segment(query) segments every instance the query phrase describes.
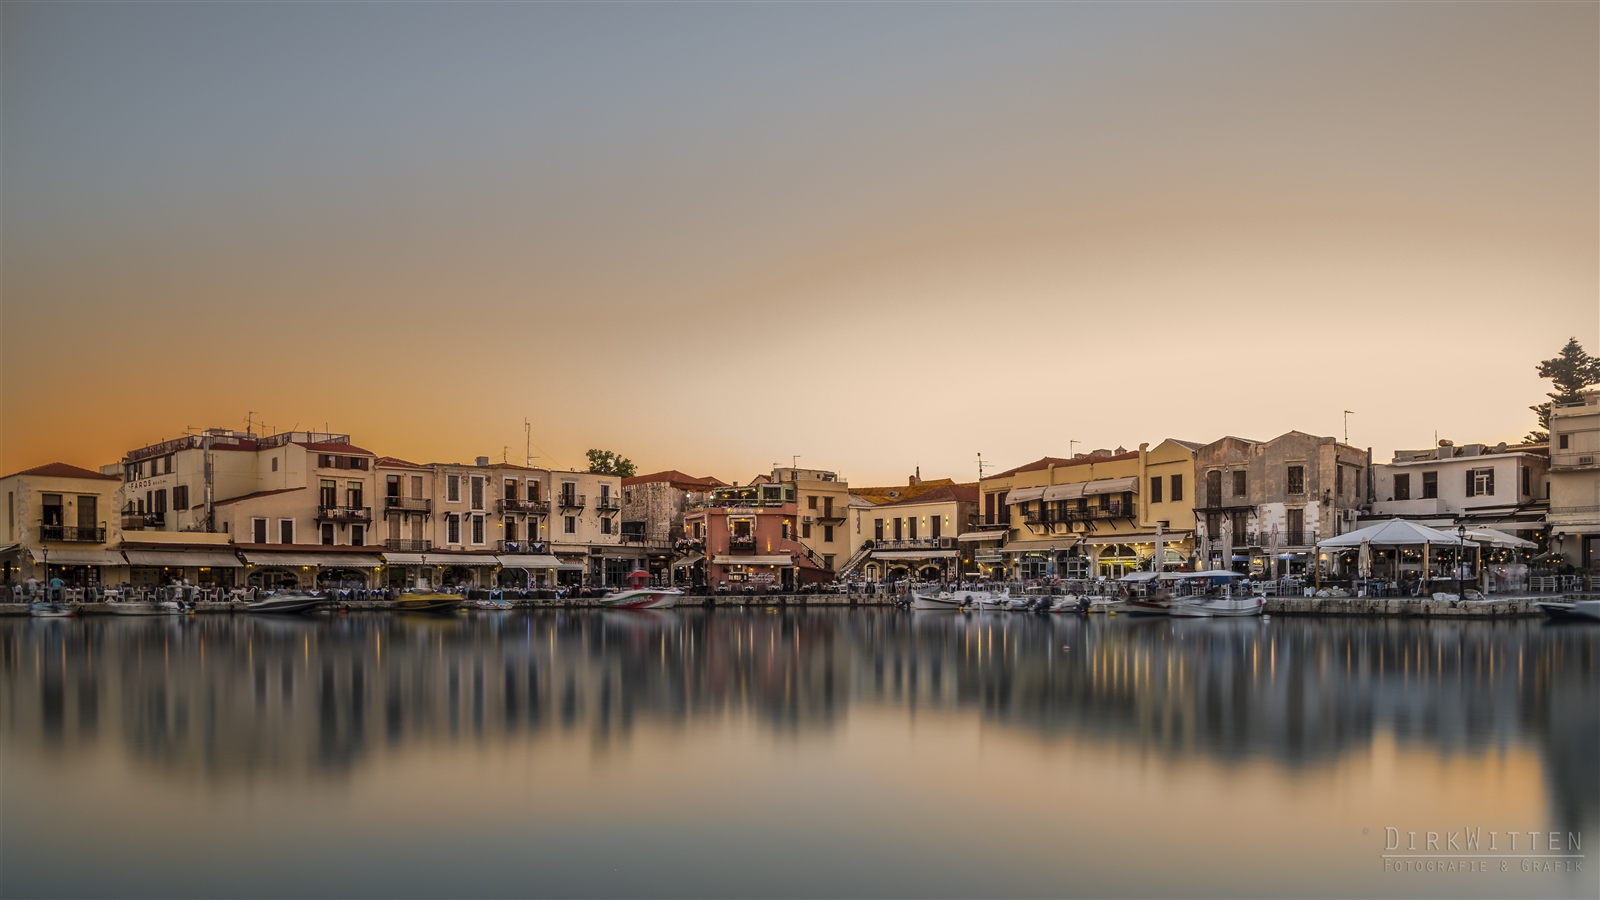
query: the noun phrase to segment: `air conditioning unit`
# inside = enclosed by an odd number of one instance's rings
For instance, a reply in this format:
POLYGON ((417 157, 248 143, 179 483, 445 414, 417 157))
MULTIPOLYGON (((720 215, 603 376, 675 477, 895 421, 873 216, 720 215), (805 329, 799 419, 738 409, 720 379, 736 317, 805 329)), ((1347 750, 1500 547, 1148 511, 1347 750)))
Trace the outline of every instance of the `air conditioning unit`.
POLYGON ((813 524, 814 520, 813 516, 807 515, 802 517, 802 522, 805 524, 813 524))
POLYGON ((1354 509, 1347 509, 1342 511, 1342 517, 1345 522, 1350 523, 1356 522, 1358 515, 1358 510, 1354 509))

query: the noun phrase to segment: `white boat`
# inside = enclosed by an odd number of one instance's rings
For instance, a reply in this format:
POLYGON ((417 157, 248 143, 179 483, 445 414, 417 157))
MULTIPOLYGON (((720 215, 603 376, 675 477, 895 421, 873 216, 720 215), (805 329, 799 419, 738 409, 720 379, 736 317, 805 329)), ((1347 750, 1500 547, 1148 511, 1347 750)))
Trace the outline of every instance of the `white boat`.
POLYGON ((246 612, 258 613, 293 614, 312 612, 328 601, 326 597, 300 592, 279 592, 245 605, 246 612))
POLYGON ((511 601, 503 598, 495 599, 481 599, 474 602, 474 606, 479 609, 490 610, 509 610, 513 608, 511 601))
POLYGON ((614 593, 598 599, 598 603, 604 608, 637 610, 646 609, 666 609, 674 607, 683 594, 681 590, 664 588, 637 588, 614 593))
POLYGON ((30 606, 30 613, 33 617, 48 618, 55 618, 70 617, 73 613, 71 607, 61 601, 35 601, 30 606))
POLYGON ((1572 603, 1573 613, 1578 616, 1585 617, 1594 620, 1600 620, 1600 600, 1585 600, 1572 603))
POLYGON ((1265 598, 1259 595, 1241 596, 1242 597, 1214 596, 1185 597, 1173 599, 1169 606, 1169 615, 1176 617, 1232 617, 1260 615, 1264 608, 1265 598))
POLYGON ((1047 598, 1031 597, 1015 597, 1013 598, 1008 596, 1004 605, 1005 608, 1011 611, 1028 611, 1034 608, 1036 602, 1047 598))
POLYGON ((1055 599, 1050 606, 1050 611, 1054 613, 1074 613, 1079 611, 1082 598, 1069 594, 1055 599))
POLYGON ((918 610, 957 610, 978 608, 982 600, 989 598, 989 591, 961 590, 954 591, 942 590, 936 594, 919 592, 912 592, 912 608, 918 610))
POLYGON ((1090 599, 1089 613, 1107 613, 1115 611, 1124 611, 1127 607, 1127 601, 1122 598, 1106 596, 1097 596, 1090 599))
POLYGON ((114 615, 140 616, 179 615, 182 611, 180 606, 176 601, 166 600, 158 601, 122 601, 108 602, 104 604, 105 610, 114 615))

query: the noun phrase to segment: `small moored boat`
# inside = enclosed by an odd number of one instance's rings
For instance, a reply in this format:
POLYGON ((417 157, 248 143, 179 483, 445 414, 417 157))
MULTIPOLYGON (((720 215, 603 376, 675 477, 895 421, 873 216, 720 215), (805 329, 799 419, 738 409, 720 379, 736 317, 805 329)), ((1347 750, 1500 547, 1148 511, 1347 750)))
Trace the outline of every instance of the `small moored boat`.
POLYGON ((70 617, 73 613, 72 608, 62 601, 38 601, 31 603, 29 611, 31 616, 43 618, 57 618, 70 617))
POLYGON ((176 601, 168 600, 159 600, 155 601, 109 601, 104 604, 105 611, 115 615, 134 616, 148 616, 177 615, 182 612, 181 606, 176 601))
POLYGON ((253 602, 246 603, 245 610, 252 613, 289 614, 297 614, 315 611, 327 602, 327 598, 317 595, 300 592, 279 592, 253 602))
POLYGON ((462 607, 465 601, 460 595, 437 592, 435 593, 411 593, 403 594, 393 602, 393 610, 409 612, 440 613, 453 612, 462 607))
POLYGON ((636 610, 647 609, 666 609, 674 607, 682 595, 681 591, 670 588, 655 588, 647 586, 651 576, 648 571, 640 569, 629 573, 627 578, 633 583, 634 587, 599 598, 598 602, 603 608, 636 610))

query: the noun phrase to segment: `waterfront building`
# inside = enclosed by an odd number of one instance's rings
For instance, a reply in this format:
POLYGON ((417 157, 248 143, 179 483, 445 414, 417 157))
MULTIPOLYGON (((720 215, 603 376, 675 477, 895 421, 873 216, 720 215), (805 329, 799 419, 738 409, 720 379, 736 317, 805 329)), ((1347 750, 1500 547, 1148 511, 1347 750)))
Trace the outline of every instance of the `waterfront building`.
POLYGON ((550 473, 551 508, 550 551, 558 560, 556 574, 562 586, 620 587, 625 585, 627 572, 647 568, 645 548, 637 544, 624 544, 621 531, 622 488, 620 476, 571 471, 550 473))
POLYGON ((715 477, 693 477, 674 469, 645 475, 622 479, 621 541, 624 545, 637 547, 644 552, 649 572, 658 583, 676 584, 680 577, 688 584, 704 584, 706 575, 702 549, 690 546, 684 528, 684 518, 690 506, 703 504, 713 489, 728 485, 715 477))
POLYGON ((1469 527, 1485 526, 1543 543, 1548 508, 1550 462, 1547 445, 1492 446, 1479 443, 1456 445, 1446 439, 1433 448, 1421 450, 1396 450, 1390 463, 1373 465, 1369 479, 1370 509, 1360 516, 1359 527, 1403 517, 1425 526, 1448 531, 1462 525, 1469 527))
POLYGON ((850 529, 854 550, 840 570, 841 575, 858 572, 869 582, 907 579, 956 581, 973 566, 970 546, 964 554, 959 536, 970 529, 978 513, 978 492, 976 483, 957 484, 950 479, 923 481, 915 474, 903 488, 861 488, 851 492, 850 529))
POLYGON ((1266 442, 1229 436, 1197 449, 1194 464, 1198 480, 1195 514, 1200 569, 1229 569, 1270 577, 1307 570, 1318 540, 1354 530, 1366 495, 1365 475, 1370 465, 1369 453, 1331 438, 1292 431, 1266 442))
POLYGON ((800 540, 801 496, 826 496, 838 505, 818 503, 818 509, 843 515, 847 499, 830 492, 823 494, 817 479, 783 481, 760 475, 752 484, 714 488, 703 503, 690 506, 685 515, 687 538, 702 549, 708 585, 731 590, 792 590, 804 584, 833 580, 834 574, 822 557, 800 540))
POLYGON ((1098 450, 1068 459, 1050 457, 985 478, 979 484, 982 520, 962 541, 973 543, 976 570, 990 578, 1118 577, 1137 568, 1153 566, 1157 543, 1162 546, 1163 567, 1184 565, 1191 553, 1194 528, 1193 487, 1197 443, 1167 438, 1153 449, 1142 443, 1137 451, 1098 450))
POLYGON ((1600 391, 1592 390, 1583 393, 1581 403, 1553 406, 1550 419, 1548 520, 1553 549, 1558 551, 1566 563, 1590 570, 1600 568, 1600 391))
POLYGON ((0 477, 0 497, 5 503, 4 531, 0 533, 0 582, 13 583, 33 578, 43 582, 57 577, 70 586, 83 587, 119 583, 127 578, 126 559, 115 549, 120 542, 120 527, 115 514, 121 478, 61 462, 56 462, 0 477))
POLYGON ((810 559, 822 568, 831 572, 853 551, 851 537, 846 527, 848 520, 846 513, 850 504, 850 493, 847 481, 830 470, 793 467, 773 468, 770 481, 793 484, 798 518, 794 535, 809 553, 810 559))

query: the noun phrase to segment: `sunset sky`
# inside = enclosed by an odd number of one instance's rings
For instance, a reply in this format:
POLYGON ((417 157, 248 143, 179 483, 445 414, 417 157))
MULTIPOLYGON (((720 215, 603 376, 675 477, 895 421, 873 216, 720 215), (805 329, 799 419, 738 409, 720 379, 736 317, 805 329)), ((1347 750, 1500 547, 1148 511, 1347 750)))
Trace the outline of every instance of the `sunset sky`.
POLYGON ((647 471, 669 467, 741 481, 777 461, 834 469, 858 484, 974 474, 976 454, 1003 467, 1075 450, 1302 430, 1337 436, 1350 409, 1350 441, 1385 458, 1394 447, 1521 438, 1548 386, 1533 369, 1572 335, 1600 354, 1600 7, 1593 3, 655 4, 8 3, 4 4, 0 214, 4 240, 0 474, 57 459, 93 467, 192 427, 333 428, 372 450, 422 461, 522 456, 526 416, 541 465, 581 466, 586 447, 616 449, 647 471))

